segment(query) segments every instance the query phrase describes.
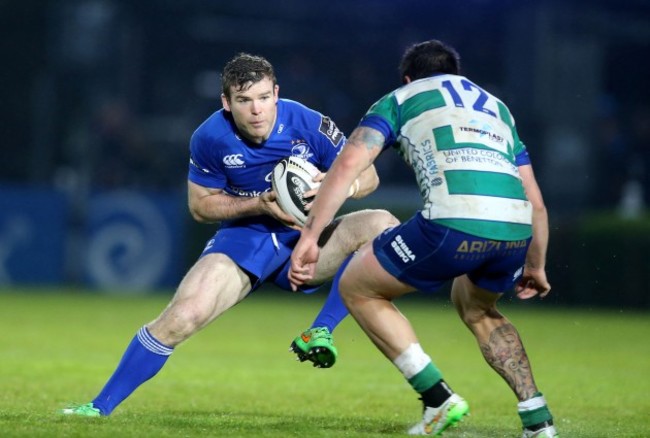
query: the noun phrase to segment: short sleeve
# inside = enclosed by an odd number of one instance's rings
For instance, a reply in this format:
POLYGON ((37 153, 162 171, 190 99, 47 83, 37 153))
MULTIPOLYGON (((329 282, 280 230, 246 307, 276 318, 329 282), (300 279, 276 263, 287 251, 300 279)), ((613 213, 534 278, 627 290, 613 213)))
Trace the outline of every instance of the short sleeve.
POLYGON ((188 179, 193 182, 204 187, 223 189, 226 185, 226 178, 216 160, 210 154, 209 142, 201 135, 199 131, 195 131, 190 140, 190 155, 188 179))

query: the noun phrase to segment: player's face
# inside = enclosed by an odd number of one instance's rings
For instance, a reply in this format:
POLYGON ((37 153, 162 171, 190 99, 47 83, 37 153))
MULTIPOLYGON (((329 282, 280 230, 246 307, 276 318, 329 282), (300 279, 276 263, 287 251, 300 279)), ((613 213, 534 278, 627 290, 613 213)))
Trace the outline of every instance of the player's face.
POLYGON ((268 139, 275 123, 277 112, 277 106, 279 86, 273 84, 272 80, 266 78, 253 84, 247 89, 238 90, 234 87, 231 87, 229 100, 222 94, 222 102, 225 109, 231 112, 235 123, 240 133, 249 140, 258 144, 268 139))

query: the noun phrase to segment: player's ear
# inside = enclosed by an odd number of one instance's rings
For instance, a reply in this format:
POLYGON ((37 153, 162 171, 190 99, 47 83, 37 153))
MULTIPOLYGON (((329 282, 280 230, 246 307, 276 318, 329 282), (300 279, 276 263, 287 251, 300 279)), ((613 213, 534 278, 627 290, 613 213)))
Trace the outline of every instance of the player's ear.
POLYGON ((408 84, 412 82, 412 78, 411 80, 410 76, 406 75, 403 78, 403 84, 408 84))
POLYGON ((224 109, 229 112, 231 111, 230 108, 229 101, 225 94, 222 93, 221 96, 222 104, 224 109))
POLYGON ((274 86, 274 99, 276 104, 279 98, 279 85, 277 84, 275 85, 274 86))

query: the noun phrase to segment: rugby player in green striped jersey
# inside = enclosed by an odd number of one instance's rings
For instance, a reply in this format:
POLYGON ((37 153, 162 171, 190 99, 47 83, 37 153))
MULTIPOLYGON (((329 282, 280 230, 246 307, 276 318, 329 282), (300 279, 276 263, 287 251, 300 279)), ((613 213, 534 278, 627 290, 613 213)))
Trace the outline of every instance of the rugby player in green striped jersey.
POLYGON ((393 299, 415 291, 435 292, 447 281, 453 281, 451 298, 461 318, 475 336, 486 361, 507 383, 517 398, 524 437, 557 437, 550 411, 534 380, 530 363, 517 330, 497 308, 496 303, 503 294, 513 289, 519 298, 545 297, 551 289, 545 271, 548 225, 547 212, 525 147, 518 135, 513 116, 503 102, 460 73, 460 58, 453 48, 436 39, 409 46, 401 61, 399 71, 404 84, 380 99, 370 108, 350 137, 347 146, 336 159, 321 186, 293 254, 289 277, 293 287, 297 288, 312 277, 319 254, 317 240, 323 229, 333 220, 355 178, 386 149, 394 148, 412 168, 422 197, 422 207, 405 223, 387 230, 361 248, 341 274, 339 291, 351 314, 378 348, 401 372, 421 398, 424 410, 422 420, 408 431, 415 435, 441 435, 445 429, 458 423, 469 411, 468 403, 452 390, 428 355, 424 352, 410 323, 395 307, 393 299))

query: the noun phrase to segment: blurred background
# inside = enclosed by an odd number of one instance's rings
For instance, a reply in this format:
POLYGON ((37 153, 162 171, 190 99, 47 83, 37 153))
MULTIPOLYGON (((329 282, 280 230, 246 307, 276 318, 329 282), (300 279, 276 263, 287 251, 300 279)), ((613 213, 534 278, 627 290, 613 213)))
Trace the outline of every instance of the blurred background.
MULTIPOLYGON (((648 172, 650 161, 650 2, 643 0, 467 0, 459 2, 416 0, 241 1, 173 0, 0 0, 0 185, 0 287, 65 286, 105 292, 137 294, 173 290, 216 227, 193 224, 186 208, 186 182, 189 138, 196 127, 221 106, 219 74, 225 62, 241 50, 264 56, 275 65, 281 96, 297 100, 330 116, 348 135, 373 101, 400 85, 396 67, 405 46, 431 38, 445 40, 461 53, 464 74, 505 101, 515 116, 521 138, 527 145, 550 212, 552 229, 547 269, 555 292, 546 302, 591 307, 650 308, 650 218, 645 210, 650 200, 648 172)), ((393 210, 403 219, 420 205, 412 174, 395 153, 388 151, 377 162, 383 185, 369 199, 350 203, 349 208, 381 206, 393 210)))

